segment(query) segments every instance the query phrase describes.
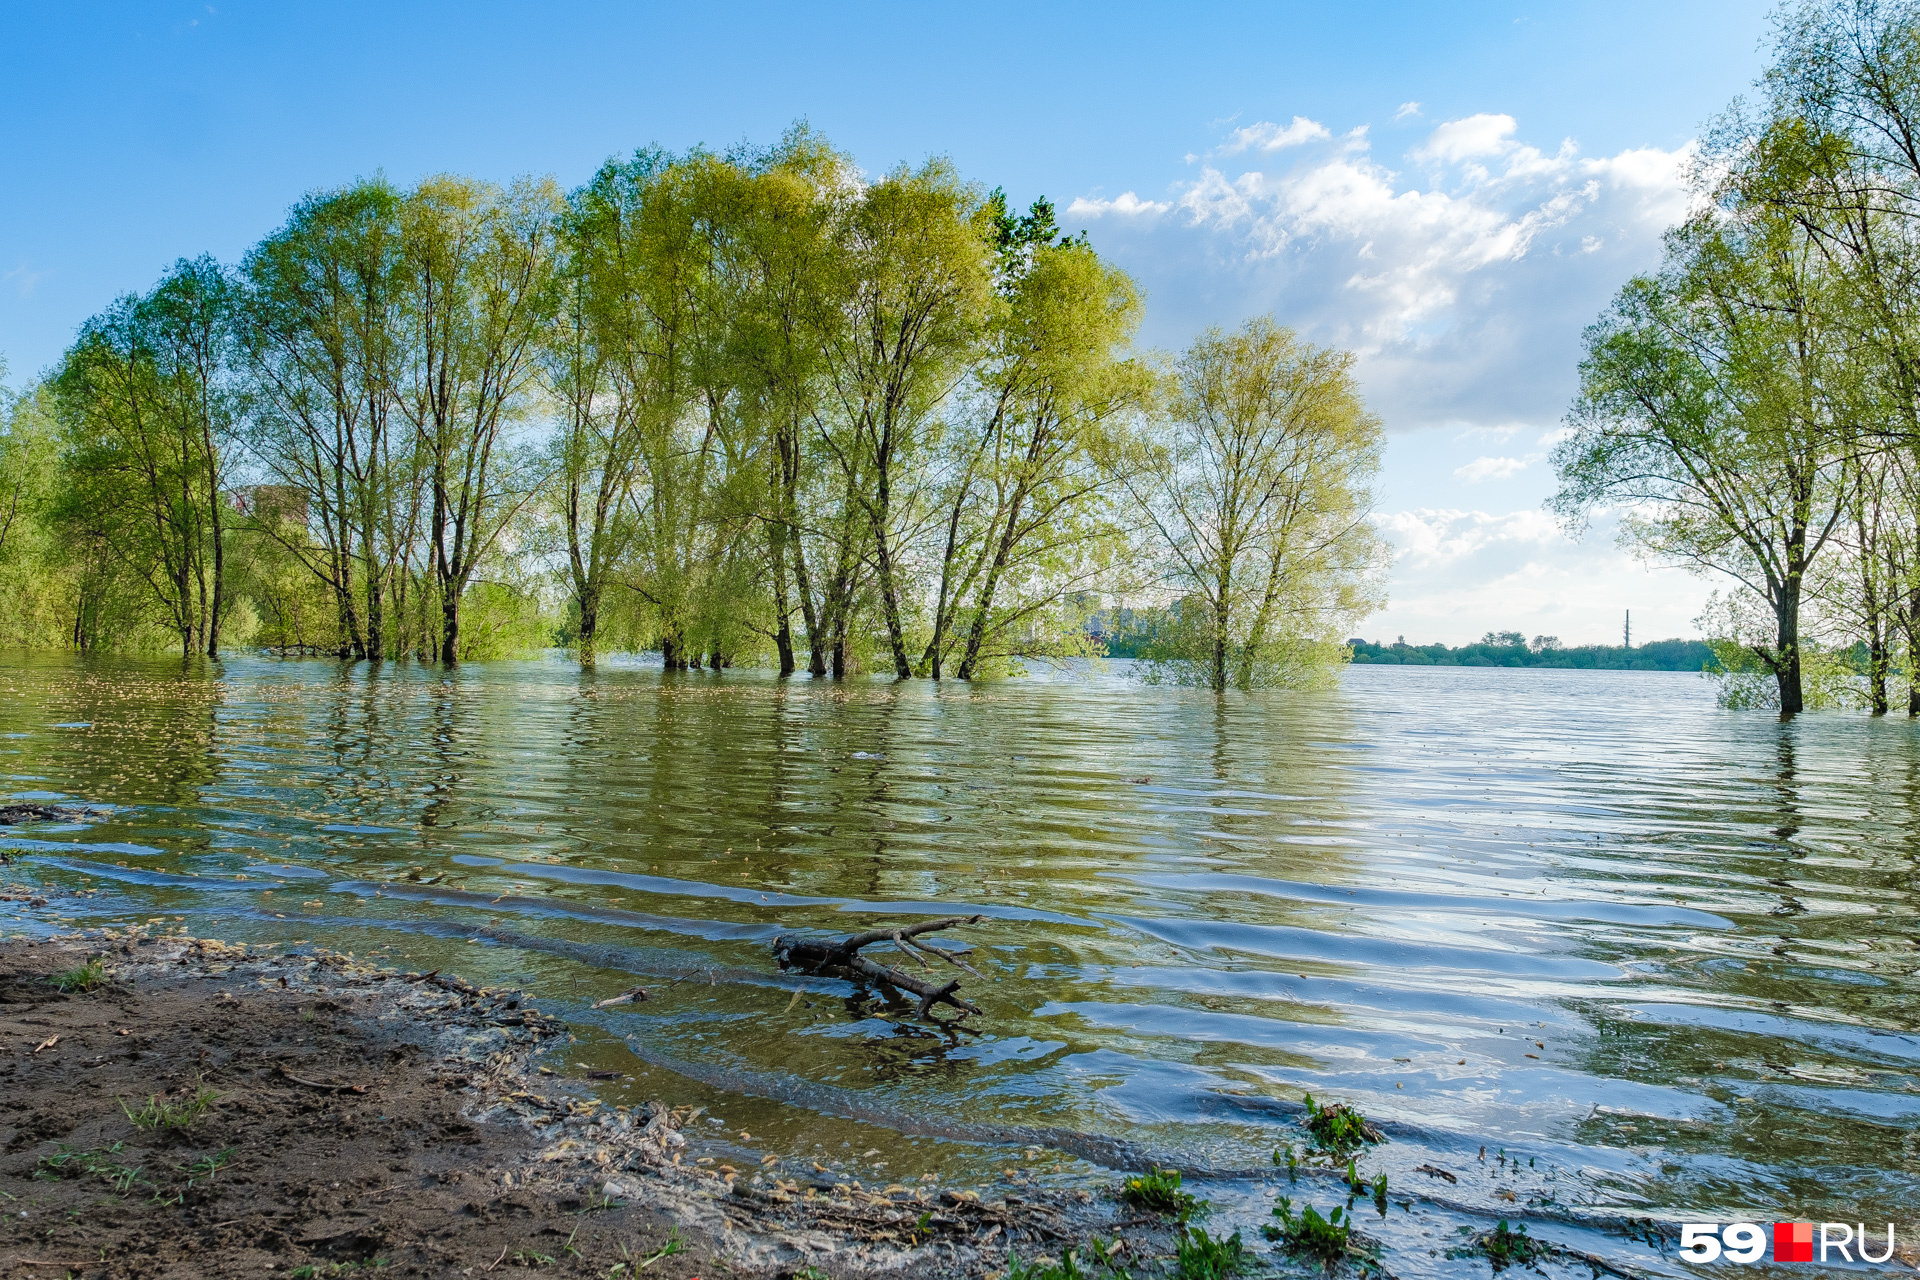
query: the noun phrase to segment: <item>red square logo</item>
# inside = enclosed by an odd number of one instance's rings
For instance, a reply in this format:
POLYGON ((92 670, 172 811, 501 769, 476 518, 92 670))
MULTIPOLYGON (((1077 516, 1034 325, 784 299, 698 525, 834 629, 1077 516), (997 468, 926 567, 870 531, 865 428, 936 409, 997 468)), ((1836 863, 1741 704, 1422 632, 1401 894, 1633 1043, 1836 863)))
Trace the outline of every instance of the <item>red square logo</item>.
POLYGON ((1804 1222, 1776 1222, 1774 1229, 1774 1260, 1778 1262, 1809 1262, 1813 1260, 1813 1224, 1804 1222))

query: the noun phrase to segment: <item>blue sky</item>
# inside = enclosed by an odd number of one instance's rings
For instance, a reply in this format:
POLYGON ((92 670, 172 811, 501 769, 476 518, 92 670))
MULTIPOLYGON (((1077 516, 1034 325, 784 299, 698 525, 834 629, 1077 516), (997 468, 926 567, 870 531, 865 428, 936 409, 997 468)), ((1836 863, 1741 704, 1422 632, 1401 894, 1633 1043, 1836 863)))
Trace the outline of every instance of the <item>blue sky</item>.
POLYGON ((236 258, 304 192, 379 170, 400 181, 448 169, 502 179, 530 171, 577 183, 608 155, 638 147, 766 141, 804 117, 874 172, 937 153, 1022 202, 1044 193, 1147 289, 1147 342, 1176 348, 1202 327, 1269 311, 1318 340, 1355 348, 1368 397, 1392 432, 1378 512, 1398 547, 1390 608, 1364 634, 1458 641, 1498 627, 1608 640, 1628 607, 1642 636, 1688 634, 1706 584, 1622 561, 1602 525, 1574 544, 1538 510, 1553 481, 1543 453, 1571 392, 1580 330, 1624 277, 1657 261, 1659 231, 1685 205, 1679 177, 1691 139, 1762 69, 1767 6, 1714 0, 1232 5, 828 5, 72 3, 5 0, 0 18, 0 348, 17 380, 49 364, 85 317, 186 254, 236 258))

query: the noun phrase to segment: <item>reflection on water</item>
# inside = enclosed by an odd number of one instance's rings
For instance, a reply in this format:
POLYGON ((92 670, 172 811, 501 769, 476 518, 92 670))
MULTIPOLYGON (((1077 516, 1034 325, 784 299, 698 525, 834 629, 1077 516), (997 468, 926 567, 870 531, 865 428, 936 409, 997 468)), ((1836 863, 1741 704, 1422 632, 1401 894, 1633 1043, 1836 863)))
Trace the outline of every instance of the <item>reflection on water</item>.
POLYGON ((1920 1036, 1914 1025, 1916 817, 1920 746, 1908 722, 1813 715, 1791 723, 1717 710, 1698 678, 1658 674, 1353 668, 1337 691, 1227 699, 1130 685, 1116 674, 976 686, 814 682, 532 662, 441 670, 239 660, 210 671, 17 659, 0 673, 0 747, 11 793, 115 806, 99 822, 14 835, 27 874, 107 892, 81 902, 87 920, 160 918, 235 937, 313 941, 524 985, 601 1033, 581 1054, 637 1072, 633 1090, 729 1097, 727 1117, 772 1142, 838 1157, 882 1177, 1008 1160, 996 1137, 1116 1164, 1150 1155, 1221 1175, 1270 1167, 1304 1092, 1353 1101, 1397 1135, 1379 1159, 1397 1186, 1424 1191, 1423 1161, 1455 1171, 1450 1198, 1508 1212, 1501 1190, 1659 1217, 1898 1217, 1920 1174, 1920 1036), (774 975, 766 948, 772 933, 963 911, 992 918, 971 931, 984 1033, 959 1036, 916 1025, 840 984, 774 975), (635 974, 658 977, 648 1005, 590 1011, 635 974), (896 1130, 881 1169, 857 1153, 896 1130))

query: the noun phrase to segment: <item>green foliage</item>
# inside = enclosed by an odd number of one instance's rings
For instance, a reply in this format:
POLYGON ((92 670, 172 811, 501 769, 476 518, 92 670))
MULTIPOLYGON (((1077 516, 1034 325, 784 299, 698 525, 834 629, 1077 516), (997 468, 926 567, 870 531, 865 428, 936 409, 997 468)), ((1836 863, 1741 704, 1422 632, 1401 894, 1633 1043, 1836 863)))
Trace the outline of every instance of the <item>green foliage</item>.
POLYGON ((126 1195, 137 1185, 148 1185, 140 1167, 126 1165, 115 1158, 123 1148, 123 1144, 115 1143, 112 1147, 102 1150, 79 1150, 60 1143, 55 1154, 40 1158, 33 1177, 47 1179, 66 1177, 97 1177, 109 1183, 117 1193, 126 1195))
POLYGON ((1148 1211, 1167 1215, 1183 1223, 1195 1215, 1204 1215, 1208 1208, 1204 1201, 1181 1189, 1181 1175, 1176 1171, 1155 1169, 1123 1180, 1121 1196, 1128 1204, 1148 1211))
POLYGON ((1343 1260, 1351 1258, 1365 1265, 1375 1261, 1377 1250, 1358 1239, 1347 1210, 1336 1206, 1324 1217, 1309 1203, 1296 1212, 1290 1198, 1281 1196, 1272 1212, 1277 1222, 1263 1227, 1263 1233, 1269 1240, 1276 1241, 1289 1256, 1317 1264, 1330 1276, 1343 1260))
POLYGON ((1157 679, 1214 688, 1315 684, 1347 656, 1340 636, 1377 604, 1386 553, 1367 515, 1370 482, 1380 466, 1381 424, 1366 409, 1353 377, 1351 354, 1310 346, 1270 319, 1259 317, 1230 334, 1209 329, 1182 355, 1172 379, 1168 412, 1141 452, 1128 488, 1143 518, 1165 545, 1166 579, 1184 593, 1161 619, 1149 657, 1157 679))
POLYGON ((73 993, 87 993, 106 985, 109 979, 104 962, 96 958, 89 960, 80 966, 51 975, 47 981, 62 992, 73 993))
POLYGON ((1078 1250, 1068 1249, 1060 1259, 1040 1258, 1022 1260, 1010 1256, 1006 1280, 1132 1280, 1129 1270, 1115 1266, 1096 1238, 1087 1251, 1089 1261, 1083 1268, 1078 1250))
POLYGON ((165 1102, 157 1095, 151 1095, 146 1105, 136 1109, 121 1099, 123 1114, 138 1128, 159 1131, 183 1131, 194 1126, 222 1095, 203 1084, 197 1087, 192 1096, 181 1102, 165 1102))
POLYGON ((1175 1273, 1178 1280, 1224 1280, 1247 1269, 1252 1264, 1252 1255, 1245 1247, 1238 1232, 1226 1238, 1211 1237, 1204 1229, 1195 1225, 1180 1228, 1176 1242, 1175 1273))
POLYGON ((1336 1103, 1320 1106, 1309 1093, 1305 1098, 1306 1111, 1304 1125, 1312 1144, 1311 1154, 1333 1162, 1348 1160, 1365 1145, 1382 1143, 1385 1137, 1364 1116, 1346 1104, 1336 1103))
POLYGON ((1471 1238, 1463 1245, 1449 1250, 1448 1256, 1452 1258, 1482 1257, 1489 1261, 1492 1271, 1496 1274, 1512 1266, 1521 1266, 1538 1271, 1539 1260, 1553 1255, 1556 1250, 1553 1245, 1529 1236, 1524 1223, 1510 1228, 1507 1220, 1501 1219, 1491 1231, 1474 1233, 1471 1227, 1461 1227, 1460 1231, 1471 1238))
POLYGON ((1236 481, 1232 597, 1223 613, 1170 611, 1159 677, 1246 688, 1319 684, 1345 659, 1338 628, 1378 600, 1366 487, 1378 461, 1378 426, 1360 403, 1347 356, 1307 346, 1268 321, 1202 337, 1172 379, 1131 353, 1143 310, 1137 286, 1038 199, 1022 214, 937 161, 874 178, 801 126, 770 148, 615 158, 576 191, 438 175, 404 187, 376 178, 309 195, 233 269, 199 258, 89 319, 47 382, 0 405, 0 587, 10 600, 0 643, 215 654, 224 646, 361 659, 483 660, 571 645, 585 663, 612 648, 657 648, 669 670, 802 663, 817 674, 991 678, 1099 651, 1086 620, 1118 592, 1205 594, 1217 577, 1193 559, 1198 526, 1168 519, 1205 486, 1178 442, 1252 441, 1258 462, 1236 481), (1214 615, 1228 619, 1230 665, 1211 636, 1182 629, 1214 615))

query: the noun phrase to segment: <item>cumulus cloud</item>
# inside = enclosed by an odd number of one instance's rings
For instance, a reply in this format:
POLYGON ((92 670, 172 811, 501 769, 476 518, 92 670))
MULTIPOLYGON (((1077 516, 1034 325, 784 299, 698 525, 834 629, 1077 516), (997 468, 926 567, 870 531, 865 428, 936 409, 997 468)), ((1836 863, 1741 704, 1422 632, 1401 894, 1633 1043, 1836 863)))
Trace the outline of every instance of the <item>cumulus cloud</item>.
POLYGON ((1500 544, 1548 545, 1567 540, 1552 516, 1537 509, 1500 514, 1452 509, 1417 509, 1379 516, 1375 522, 1394 544, 1401 560, 1410 561, 1414 567, 1427 568, 1448 564, 1500 544))
POLYGON ((1469 483, 1478 483, 1489 479, 1498 480, 1508 478, 1529 466, 1530 459, 1483 456, 1453 470, 1455 476, 1469 483))
POLYGON ((1283 127, 1271 122, 1259 122, 1236 130, 1220 148, 1221 154, 1232 154, 1250 149, 1268 153, 1331 137, 1330 133, 1323 124, 1296 114, 1289 125, 1283 127))
POLYGON ((1403 155, 1383 155, 1363 125, 1340 134, 1302 115, 1284 127, 1267 122, 1236 129, 1161 194, 1073 201, 1101 248, 1140 278, 1150 297, 1148 340, 1176 347, 1201 327, 1269 311, 1313 339, 1355 350, 1368 399, 1393 430, 1448 424, 1481 425, 1558 420, 1570 399, 1582 330, 1626 278, 1657 263, 1660 233, 1687 213, 1690 149, 1636 148, 1605 156, 1585 156, 1572 141, 1538 147, 1511 114, 1486 113, 1440 122, 1403 155))
POLYGON ((1151 217, 1163 213, 1173 206, 1169 203, 1141 199, 1134 191, 1127 191, 1118 197, 1109 200, 1095 197, 1077 197, 1068 204, 1066 212, 1070 215, 1093 217, 1112 215, 1123 217, 1151 217))

